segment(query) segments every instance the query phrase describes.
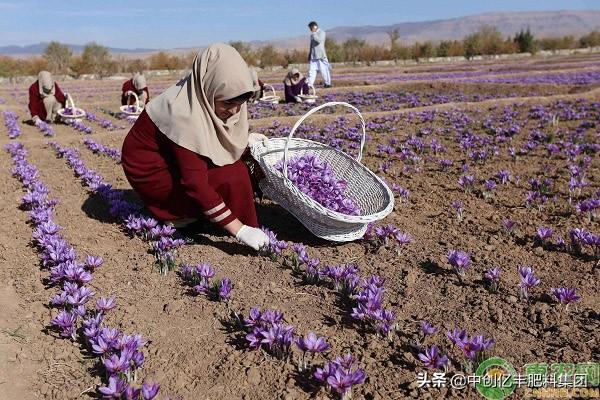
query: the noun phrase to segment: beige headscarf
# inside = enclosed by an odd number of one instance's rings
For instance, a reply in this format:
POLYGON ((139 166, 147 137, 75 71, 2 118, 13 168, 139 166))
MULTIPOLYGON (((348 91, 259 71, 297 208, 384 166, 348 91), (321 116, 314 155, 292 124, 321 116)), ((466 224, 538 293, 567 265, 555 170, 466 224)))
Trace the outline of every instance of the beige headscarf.
POLYGON ((140 73, 136 73, 133 77, 133 84, 136 90, 139 91, 143 90, 147 85, 145 76, 144 75, 140 73))
POLYGON ((38 75, 39 94, 43 97, 55 94, 55 87, 54 80, 51 73, 47 71, 40 71, 38 75), (44 88, 51 90, 48 93, 44 92, 44 88))
POLYGON ((292 68, 292 70, 288 72, 287 76, 284 80, 284 84, 290 86, 298 84, 303 78, 303 76, 300 72, 298 68, 292 68), (294 77, 297 73, 299 76, 297 79, 294 77))
POLYGON ((240 159, 248 144, 248 134, 247 105, 243 104, 239 112, 224 122, 218 118, 214 111, 214 100, 228 100, 254 90, 251 74, 246 63, 237 51, 229 45, 218 43, 212 45, 196 56, 194 60, 191 73, 186 77, 149 102, 146 108, 149 117, 168 138, 184 148, 211 159, 213 163, 219 166, 231 164, 240 159))
POLYGON ((249 67, 250 70, 253 83, 254 91, 257 91, 261 89, 259 83, 258 73, 255 67, 249 67))

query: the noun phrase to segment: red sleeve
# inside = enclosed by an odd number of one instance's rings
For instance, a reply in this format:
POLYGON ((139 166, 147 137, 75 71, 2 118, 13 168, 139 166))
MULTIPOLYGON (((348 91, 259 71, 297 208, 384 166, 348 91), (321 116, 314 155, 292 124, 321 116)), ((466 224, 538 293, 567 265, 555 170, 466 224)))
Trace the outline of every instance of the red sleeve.
POLYGON ((64 94, 57 83, 55 83, 55 97, 60 104, 61 102, 62 107, 65 107, 66 103, 66 98, 64 94))
POLYGON ((180 174, 180 180, 188 195, 198 203, 206 217, 213 222, 221 226, 224 226, 236 219, 221 197, 208 182, 208 163, 203 157, 170 141, 169 140, 180 174))
POLYGON ((37 81, 31 85, 29 89, 29 102, 28 106, 31 116, 37 116, 44 121, 46 117, 46 112, 42 102, 41 97, 39 93, 39 86, 37 81))
POLYGON ((134 89, 133 84, 131 79, 126 81, 125 81, 122 87, 121 105, 128 105, 128 96, 125 95, 126 92, 135 90, 134 89))

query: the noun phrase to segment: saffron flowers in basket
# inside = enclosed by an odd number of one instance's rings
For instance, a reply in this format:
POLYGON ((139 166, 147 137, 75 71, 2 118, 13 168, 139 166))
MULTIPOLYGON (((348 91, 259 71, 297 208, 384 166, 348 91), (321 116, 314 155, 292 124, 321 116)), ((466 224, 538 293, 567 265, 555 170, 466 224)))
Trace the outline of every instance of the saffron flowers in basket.
MULTIPOLYGON (((353 200, 345 194, 347 184, 344 180, 338 179, 334 176, 332 168, 327 162, 321 160, 313 153, 310 152, 300 156, 292 157, 288 163, 288 170, 287 175, 291 182, 303 193, 307 195, 320 204, 329 209, 347 215, 360 215, 360 210, 353 200)), ((283 172, 283 160, 281 160, 274 165, 278 171, 283 172)))

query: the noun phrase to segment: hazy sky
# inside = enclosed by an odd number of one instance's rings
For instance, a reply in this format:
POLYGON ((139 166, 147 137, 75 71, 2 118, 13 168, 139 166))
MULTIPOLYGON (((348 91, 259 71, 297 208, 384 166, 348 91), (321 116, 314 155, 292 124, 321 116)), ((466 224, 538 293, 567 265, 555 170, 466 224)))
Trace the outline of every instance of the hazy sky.
POLYGON ((316 0, 280 0, 266 1, 236 0, 206 1, 174 0, 112 0, 90 1, 86 0, 36 1, 0 0, 0 46, 33 44, 44 41, 57 40, 65 43, 82 44, 93 40, 107 46, 120 47, 168 48, 201 46, 216 41, 242 40, 246 41, 288 37, 307 33, 306 23, 314 19, 325 29, 338 26, 375 25, 386 25, 402 22, 449 18, 491 11, 561 10, 583 10, 600 9, 600 0, 394 0, 350 0, 338 1, 316 0))

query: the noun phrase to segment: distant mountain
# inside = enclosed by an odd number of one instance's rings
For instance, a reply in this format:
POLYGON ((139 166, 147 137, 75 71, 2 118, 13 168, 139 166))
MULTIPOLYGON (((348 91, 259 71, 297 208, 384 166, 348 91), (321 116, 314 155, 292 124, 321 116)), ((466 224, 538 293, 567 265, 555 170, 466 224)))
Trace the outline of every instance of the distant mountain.
MULTIPOLYGON (((572 35, 579 36, 594 30, 600 30, 600 10, 576 11, 561 10, 561 11, 525 12, 492 12, 476 15, 448 19, 417 22, 407 22, 384 26, 324 27, 327 31, 328 37, 340 41, 355 37, 374 44, 389 44, 388 32, 398 28, 401 43, 406 44, 427 40, 436 41, 452 39, 461 39, 484 25, 491 25, 496 26, 504 36, 511 36, 520 30, 529 27, 536 37, 542 37, 572 35)), ((250 42, 253 47, 271 44, 277 48, 288 49, 301 49, 307 46, 307 35, 294 37, 250 42)), ((15 55, 33 55, 42 54, 48 43, 40 43, 35 45, 25 46, 10 46, 0 47, 0 54, 15 55)), ((143 56, 159 50, 153 49, 140 49, 108 48, 113 53, 143 56)), ((81 53, 84 45, 68 45, 75 54, 81 53)), ((168 51, 176 53, 199 49, 197 48, 176 48, 168 51)))
MULTIPOLYGON (((41 43, 25 46, 0 46, 0 54, 19 56, 22 55, 38 55, 43 54, 49 42, 41 42, 41 43)), ((121 53, 128 54, 156 52, 156 49, 143 49, 137 48, 133 49, 117 48, 108 47, 108 50, 112 53, 121 53)), ((81 54, 85 46, 85 45, 64 44, 72 50, 74 54, 81 54)))
MULTIPOLYGON (((485 25, 492 25, 497 27, 504 36, 512 36, 520 30, 528 27, 536 37, 544 37, 570 35, 580 36, 594 30, 600 30, 600 10, 591 10, 587 11, 555 11, 533 12, 492 12, 476 15, 448 19, 418 22, 407 22, 384 26, 337 27, 331 28, 325 27, 328 37, 341 41, 354 37, 361 39, 373 44, 389 44, 388 32, 397 29, 400 35, 400 41, 404 44, 409 44, 419 41, 436 41, 452 39, 461 39, 485 25)), ((307 35, 303 36, 263 41, 253 41, 252 45, 257 46, 271 44, 278 48, 303 48, 307 46, 307 35)))

